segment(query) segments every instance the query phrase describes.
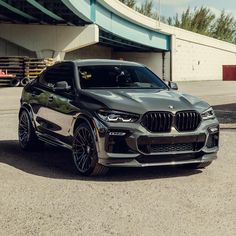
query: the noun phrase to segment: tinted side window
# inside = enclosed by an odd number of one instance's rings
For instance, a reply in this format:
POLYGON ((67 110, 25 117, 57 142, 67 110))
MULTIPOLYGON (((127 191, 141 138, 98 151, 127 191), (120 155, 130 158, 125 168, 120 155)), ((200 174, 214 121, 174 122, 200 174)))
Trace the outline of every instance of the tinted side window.
POLYGON ((70 64, 59 64, 47 69, 47 70, 43 72, 39 80, 40 83, 47 87, 52 88, 56 85, 57 82, 62 81, 66 81, 71 88, 75 87, 74 86, 73 83, 74 77, 74 73, 73 66, 70 64))

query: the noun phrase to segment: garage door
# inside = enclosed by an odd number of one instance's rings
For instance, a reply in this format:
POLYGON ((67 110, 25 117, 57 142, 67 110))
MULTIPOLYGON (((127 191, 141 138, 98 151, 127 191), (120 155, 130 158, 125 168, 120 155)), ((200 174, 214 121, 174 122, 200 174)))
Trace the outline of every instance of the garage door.
POLYGON ((236 82, 236 65, 223 65, 223 79, 224 81, 228 81, 235 80, 236 82))

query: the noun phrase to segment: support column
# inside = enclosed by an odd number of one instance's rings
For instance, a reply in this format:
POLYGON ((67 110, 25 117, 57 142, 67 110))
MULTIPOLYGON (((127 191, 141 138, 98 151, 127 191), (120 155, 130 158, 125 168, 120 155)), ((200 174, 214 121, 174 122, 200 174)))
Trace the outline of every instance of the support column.
POLYGON ((60 51, 55 51, 53 55, 54 60, 56 61, 60 61, 64 60, 65 56, 65 52, 64 51, 58 52, 60 51))
POLYGON ((1 29, 0 32, 0 37, 6 40, 29 50, 36 52, 37 58, 52 57, 58 60, 63 60, 65 56, 65 53, 91 45, 95 44, 99 42, 99 29, 97 25, 93 24, 87 25, 82 27, 72 26, 66 26, 44 25, 35 25, 13 24, 0 24, 1 29))
POLYGON ((176 35, 171 35, 171 50, 170 65, 170 80, 173 81, 176 79, 175 76, 176 75, 175 70, 175 63, 176 47, 176 35))
POLYGON ((42 52, 40 51, 39 51, 34 52, 36 53, 36 57, 40 59, 43 58, 42 52))

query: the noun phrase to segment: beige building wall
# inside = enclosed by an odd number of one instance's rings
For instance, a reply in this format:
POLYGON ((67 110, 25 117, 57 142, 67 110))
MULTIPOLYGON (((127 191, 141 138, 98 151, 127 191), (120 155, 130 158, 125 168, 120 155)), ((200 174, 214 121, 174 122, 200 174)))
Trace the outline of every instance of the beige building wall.
POLYGON ((65 58, 65 60, 69 60, 86 59, 111 59, 112 57, 112 48, 101 46, 97 44, 89 46, 83 48, 66 53, 65 58))
POLYGON ((163 78, 163 70, 162 53, 153 53, 145 52, 147 53, 133 52, 115 52, 112 54, 112 58, 115 59, 121 59, 129 61, 134 61, 145 65, 148 67, 156 74, 161 78, 163 78))
POLYGON ((174 69, 173 79, 177 81, 190 81, 213 80, 222 80, 223 78, 222 73, 223 75, 223 65, 236 65, 236 52, 226 50, 224 46, 224 42, 222 42, 222 47, 218 48, 213 47, 206 42, 205 44, 201 44, 197 42, 190 42, 180 38, 176 39, 176 47, 174 52, 173 50, 174 64, 175 71, 174 69))
POLYGON ((7 41, 1 38, 0 39, 0 57, 7 56, 21 56, 36 57, 36 56, 35 52, 33 52, 17 45, 7 41))
POLYGON ((162 56, 162 53, 152 53, 146 52, 148 53, 132 52, 118 52, 109 47, 105 47, 98 44, 86 47, 70 52, 66 53, 65 58, 67 60, 88 59, 110 59, 121 60, 134 61, 145 65, 151 69, 153 71, 161 78, 163 78, 163 66, 166 69, 166 73, 164 77, 168 80, 170 75, 169 72, 170 71, 169 66, 170 66, 169 61, 169 57, 166 53, 166 63, 163 65, 162 56))

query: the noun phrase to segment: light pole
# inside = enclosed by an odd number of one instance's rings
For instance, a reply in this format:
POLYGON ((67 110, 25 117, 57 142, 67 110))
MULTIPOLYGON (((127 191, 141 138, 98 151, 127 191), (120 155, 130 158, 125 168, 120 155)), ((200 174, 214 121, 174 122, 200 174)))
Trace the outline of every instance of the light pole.
POLYGON ((161 0, 157 0, 158 8, 158 22, 160 28, 161 14, 161 0))

